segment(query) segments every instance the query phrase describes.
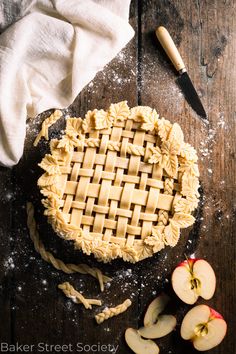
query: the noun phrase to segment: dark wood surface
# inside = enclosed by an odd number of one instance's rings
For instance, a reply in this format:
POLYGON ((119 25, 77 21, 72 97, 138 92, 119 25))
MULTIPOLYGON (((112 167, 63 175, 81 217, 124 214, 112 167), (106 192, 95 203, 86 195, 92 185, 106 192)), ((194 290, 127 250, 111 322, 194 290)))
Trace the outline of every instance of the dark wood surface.
MULTIPOLYGON (((104 265, 73 250, 72 246, 58 238, 47 223, 43 216, 36 184, 40 171, 37 164, 48 149, 48 144, 42 140, 37 150, 31 146, 46 113, 28 124, 24 156, 18 165, 12 170, 0 167, 0 342, 27 344, 72 344, 76 354, 76 343, 118 346, 117 354, 131 353, 124 342, 124 331, 128 327, 138 328, 142 323, 143 315, 150 301, 163 290, 172 296, 172 310, 177 314, 178 326, 172 334, 156 341, 163 354, 195 354, 192 345, 180 339, 179 330, 182 318, 190 307, 185 305, 174 296, 169 282, 172 271, 185 254, 206 258, 212 265, 217 275, 217 287, 214 297, 209 302, 200 299, 197 303, 207 303, 221 313, 228 323, 228 333, 222 344, 208 353, 215 354, 236 354, 235 341, 236 318, 235 279, 235 261, 236 257, 235 234, 235 125, 236 81, 236 4, 234 0, 190 0, 148 0, 131 2, 130 22, 136 33, 135 37, 128 45, 81 93, 68 110, 71 114, 81 116, 90 108, 107 108, 111 102, 127 99, 130 106, 140 104, 155 107, 162 116, 181 124, 187 141, 198 149, 201 178, 201 204, 196 214, 197 221, 192 230, 185 230, 178 245, 172 249, 166 249, 152 258, 134 265, 118 261, 108 265, 104 265), (46 264, 34 250, 27 231, 25 205, 27 200, 32 200, 36 207, 36 216, 41 236, 47 248, 66 262, 83 262, 98 266, 114 279, 101 294, 98 283, 89 276, 77 274, 68 276, 46 264), (154 29, 161 24, 167 27, 177 44, 207 111, 209 120, 205 122, 196 115, 186 102, 176 83, 176 74, 163 51, 155 40, 154 29), (86 296, 100 298, 105 306, 117 305, 129 297, 134 302, 127 312, 98 326, 93 318, 98 309, 87 310, 70 302, 57 288, 58 283, 68 280, 86 296)), ((51 131, 51 136, 58 134, 65 124, 62 119, 51 131)), ((97 353, 111 353, 107 347, 107 351, 97 350, 97 353)), ((40 352, 33 348, 32 354, 40 352)), ((49 352, 56 353, 55 347, 49 352)), ((92 348, 87 353, 93 353, 92 348)))

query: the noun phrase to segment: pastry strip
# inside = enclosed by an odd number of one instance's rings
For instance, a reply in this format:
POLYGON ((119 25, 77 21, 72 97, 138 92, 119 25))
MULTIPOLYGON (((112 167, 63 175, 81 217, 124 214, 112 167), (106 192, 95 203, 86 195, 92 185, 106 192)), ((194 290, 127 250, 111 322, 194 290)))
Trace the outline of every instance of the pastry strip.
POLYGON ((51 253, 46 250, 41 240, 40 240, 38 231, 34 216, 34 208, 32 203, 28 201, 27 206, 27 224, 30 233, 30 237, 34 244, 35 249, 41 256, 45 261, 52 264, 57 270, 61 270, 66 273, 69 274, 77 272, 83 274, 89 274, 94 277, 99 281, 101 291, 105 290, 104 289, 104 283, 111 281, 111 278, 102 274, 100 270, 96 268, 92 268, 85 264, 66 264, 62 261, 54 257, 51 253))
POLYGON ((82 303, 86 309, 92 309, 92 306, 90 305, 94 305, 101 306, 101 300, 93 299, 88 299, 84 297, 81 293, 74 289, 74 288, 69 282, 65 282, 63 283, 58 285, 58 288, 61 289, 68 298, 72 299, 72 301, 78 304, 78 303, 82 303))
POLYGON ((62 114, 63 113, 59 110, 55 110, 50 116, 43 121, 42 125, 41 130, 37 136, 33 144, 35 147, 37 146, 39 142, 42 137, 45 137, 46 140, 49 140, 48 134, 48 130, 50 126, 54 124, 55 122, 61 118, 62 114))
POLYGON ((130 307, 132 303, 130 299, 126 299, 123 303, 113 308, 105 308, 102 312, 97 314, 95 317, 97 323, 100 324, 106 320, 113 317, 114 316, 116 316, 124 312, 130 307))

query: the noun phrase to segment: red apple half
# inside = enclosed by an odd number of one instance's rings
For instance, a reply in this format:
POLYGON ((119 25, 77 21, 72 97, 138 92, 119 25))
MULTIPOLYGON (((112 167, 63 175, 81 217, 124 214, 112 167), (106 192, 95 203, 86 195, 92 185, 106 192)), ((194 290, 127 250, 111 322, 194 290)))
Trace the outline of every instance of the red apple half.
POLYGON ((225 321, 221 315, 217 312, 209 307, 205 305, 198 305, 191 309, 185 316, 182 323, 180 333, 181 331, 181 337, 186 340, 191 340, 195 349, 199 351, 204 351, 209 350, 221 343, 221 342, 225 336, 227 329, 227 325, 225 321))
POLYGON ((172 286, 177 296, 184 302, 188 304, 194 304, 197 300, 199 296, 207 300, 211 298, 214 294, 216 285, 216 279, 214 271, 211 266, 208 262, 202 259, 195 259, 191 258, 180 263, 175 269, 172 274, 172 286))

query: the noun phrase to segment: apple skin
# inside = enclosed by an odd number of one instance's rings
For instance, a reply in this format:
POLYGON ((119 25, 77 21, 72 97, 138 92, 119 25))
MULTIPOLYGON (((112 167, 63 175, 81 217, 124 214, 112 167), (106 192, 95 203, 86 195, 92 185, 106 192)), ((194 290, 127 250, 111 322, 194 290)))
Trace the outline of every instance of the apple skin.
POLYGON ((215 291, 216 283, 216 279, 215 274, 213 269, 209 263, 203 259, 199 258, 191 258, 181 262, 173 271, 171 280, 173 289, 178 297, 184 302, 188 304, 194 304, 197 300, 199 296, 207 300, 213 297, 215 291))
POLYGON ((222 315, 216 311, 214 309, 210 308, 210 318, 216 318, 223 319, 222 315))
POLYGON ((215 347, 221 343, 225 336, 227 331, 227 325, 225 321, 221 315, 213 309, 206 305, 198 305, 189 310, 185 316, 182 322, 180 332, 183 339, 187 340, 191 340, 193 345, 196 350, 201 351, 206 351, 211 349, 215 347))
POLYGON ((190 266, 188 265, 193 266, 193 264, 197 261, 202 259, 200 258, 190 258, 188 259, 183 261, 178 264, 177 267, 185 266, 189 267, 190 266))

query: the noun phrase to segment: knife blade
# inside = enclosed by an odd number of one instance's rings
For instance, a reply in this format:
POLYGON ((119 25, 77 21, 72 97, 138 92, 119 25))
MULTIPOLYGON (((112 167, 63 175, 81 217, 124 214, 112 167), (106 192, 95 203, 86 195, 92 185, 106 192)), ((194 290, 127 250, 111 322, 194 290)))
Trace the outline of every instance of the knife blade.
POLYGON ((187 101, 192 107, 198 115, 205 119, 207 118, 207 115, 199 97, 188 74, 189 73, 185 72, 179 75, 181 76, 176 80, 182 90, 187 101))
POLYGON ((198 115, 207 120, 207 115, 196 90, 195 89, 193 84, 188 74, 184 63, 181 56, 170 35, 166 28, 161 26, 156 29, 156 35, 167 55, 178 72, 179 76, 177 82, 181 89, 187 101, 190 105, 195 111, 198 115))

